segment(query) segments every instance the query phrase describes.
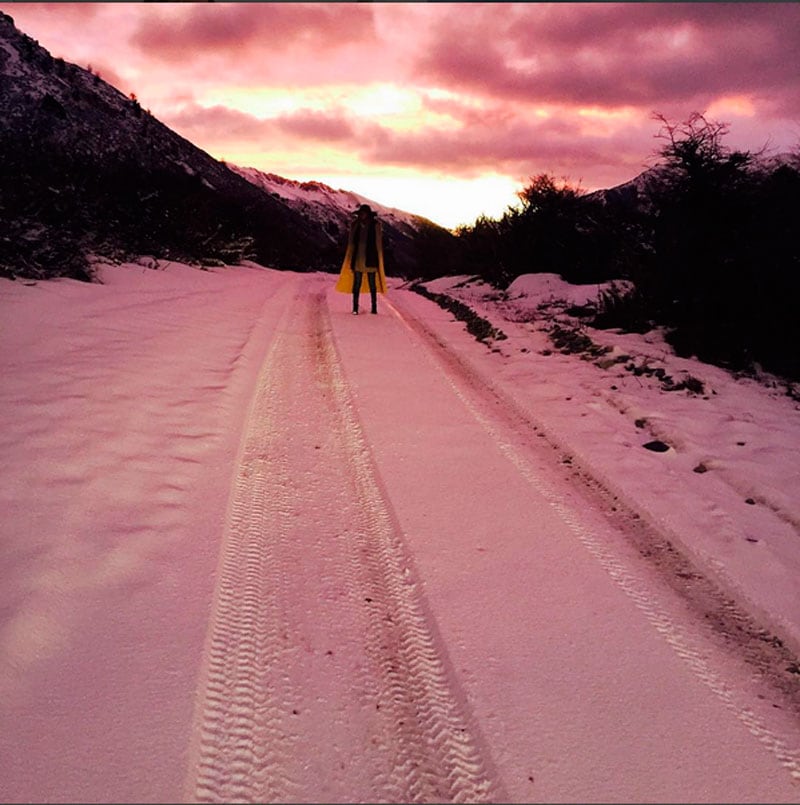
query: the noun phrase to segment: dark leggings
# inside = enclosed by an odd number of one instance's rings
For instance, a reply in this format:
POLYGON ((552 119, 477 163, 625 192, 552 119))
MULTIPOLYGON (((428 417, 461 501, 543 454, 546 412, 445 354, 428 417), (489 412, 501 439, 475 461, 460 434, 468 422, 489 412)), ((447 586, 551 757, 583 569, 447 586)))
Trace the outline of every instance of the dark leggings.
POLYGON ((367 275, 371 299, 371 308, 373 312, 377 310, 377 299, 376 276, 376 272, 354 272, 353 295, 353 310, 358 312, 359 302, 359 298, 362 281, 362 273, 366 273, 367 275))

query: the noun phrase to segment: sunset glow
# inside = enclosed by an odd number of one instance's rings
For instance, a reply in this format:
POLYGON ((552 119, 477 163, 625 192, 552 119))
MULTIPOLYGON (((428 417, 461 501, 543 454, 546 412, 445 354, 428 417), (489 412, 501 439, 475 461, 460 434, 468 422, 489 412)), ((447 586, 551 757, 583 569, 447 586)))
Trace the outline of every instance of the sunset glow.
POLYGON ((727 117, 733 115, 745 118, 753 118, 756 114, 756 108, 751 98, 747 96, 732 96, 730 97, 723 97, 714 102, 707 111, 708 115, 714 117, 720 116, 727 117))
POLYGON ((795 149, 800 141, 800 5, 779 3, 488 4, 474 3, 0 3, 20 28, 56 56, 92 68, 126 95, 134 91, 143 107, 216 158, 295 179, 313 179, 361 193, 381 203, 421 214, 448 227, 472 222, 480 213, 499 217, 530 177, 546 171, 590 190, 627 181, 652 164, 658 145, 655 111, 678 123, 698 111, 730 125, 730 146, 779 152, 795 149))

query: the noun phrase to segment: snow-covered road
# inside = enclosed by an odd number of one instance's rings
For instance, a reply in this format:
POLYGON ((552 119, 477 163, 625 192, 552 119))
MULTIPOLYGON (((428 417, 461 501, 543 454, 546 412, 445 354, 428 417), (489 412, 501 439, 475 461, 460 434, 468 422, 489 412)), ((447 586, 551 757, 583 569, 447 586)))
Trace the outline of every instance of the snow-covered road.
POLYGON ((311 288, 296 282, 282 295, 283 313, 264 363, 240 455, 206 657, 205 691, 196 738, 196 783, 189 797, 211 801, 426 801, 480 801, 499 797, 452 691, 394 517, 369 454, 332 339, 323 286, 317 280, 311 288))
POLYGON ((380 303, 380 316, 352 316, 328 275, 236 269, 204 273, 175 266, 162 273, 109 267, 105 287, 65 282, 3 289, 5 356, 2 563, 0 655, 0 797, 4 801, 316 801, 794 802, 800 795, 800 725, 788 702, 730 646, 712 638, 698 606, 681 598, 631 537, 638 524, 574 476, 524 410, 489 386, 471 360, 470 337, 447 326, 449 317, 428 300, 395 287, 380 303))

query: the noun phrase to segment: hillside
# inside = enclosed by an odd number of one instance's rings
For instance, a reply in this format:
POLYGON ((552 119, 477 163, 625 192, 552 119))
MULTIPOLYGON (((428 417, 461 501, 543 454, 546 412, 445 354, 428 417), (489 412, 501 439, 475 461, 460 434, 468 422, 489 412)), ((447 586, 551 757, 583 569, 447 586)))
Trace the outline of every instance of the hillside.
MULTIPOLYGON (((600 202, 601 205, 622 211, 632 209, 649 210, 649 194, 657 190, 666 180, 669 172, 664 164, 658 164, 637 174, 634 178, 615 186, 586 193, 586 199, 600 202)), ((783 152, 776 154, 753 155, 752 161, 748 167, 748 173, 755 175, 770 176, 781 170, 789 169, 800 172, 800 152, 783 152)))
MULTIPOLYGON (((12 17, 0 13, 0 182, 4 190, 0 205, 0 270, 4 275, 40 278, 62 275, 91 280, 88 253, 121 259, 144 254, 213 266, 249 258, 280 269, 336 271, 341 257, 345 199, 358 198, 353 194, 330 195, 331 215, 319 214, 327 200, 320 196, 315 204, 261 187, 252 172, 233 170, 161 123, 132 96, 127 97, 92 71, 55 57, 15 26, 12 17)), ((419 229, 440 228, 408 214, 387 210, 387 260, 393 273, 412 274, 417 261, 416 234, 419 229)), ((288 181, 275 176, 272 183, 288 187, 288 181)))
POLYGON ((452 239, 444 229, 421 216, 383 205, 369 198, 351 191, 333 188, 321 182, 313 181, 301 182, 251 168, 230 165, 231 169, 267 193, 275 199, 320 225, 333 245, 338 248, 346 241, 349 222, 354 211, 360 204, 367 203, 377 212, 383 224, 384 240, 390 272, 404 276, 417 276, 431 235, 447 241, 452 239))

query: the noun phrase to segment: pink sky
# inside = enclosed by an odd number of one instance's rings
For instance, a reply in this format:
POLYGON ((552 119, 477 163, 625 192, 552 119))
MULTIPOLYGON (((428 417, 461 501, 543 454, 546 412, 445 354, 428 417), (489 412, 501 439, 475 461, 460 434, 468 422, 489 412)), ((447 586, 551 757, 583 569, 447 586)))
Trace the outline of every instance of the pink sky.
POLYGON ((655 111, 677 122, 697 110, 731 125, 730 146, 788 151, 800 143, 800 6, 792 3, 648 3, 493 3, 1 3, 0 7, 25 31, 55 55, 94 69, 125 93, 134 92, 146 109, 215 157, 296 179, 316 179, 428 217, 449 226, 472 221, 479 214, 500 215, 529 177, 547 171, 593 190, 629 180, 650 163, 659 144, 655 111))

